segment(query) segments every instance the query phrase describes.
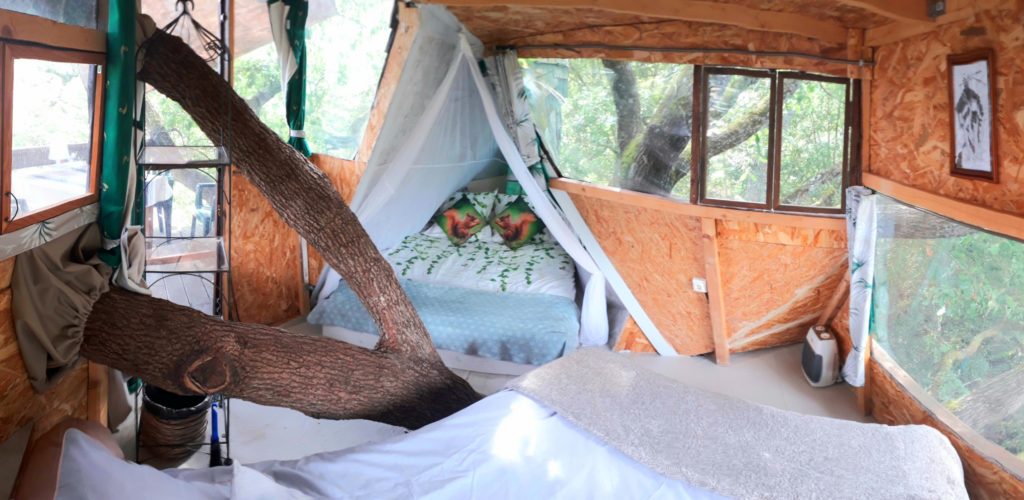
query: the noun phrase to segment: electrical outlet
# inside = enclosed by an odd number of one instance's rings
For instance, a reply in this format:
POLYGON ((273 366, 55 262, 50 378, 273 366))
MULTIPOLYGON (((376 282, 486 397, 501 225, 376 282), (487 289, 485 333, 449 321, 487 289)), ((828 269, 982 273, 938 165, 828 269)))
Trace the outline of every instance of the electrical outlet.
POLYGON ((692 278, 692 287, 695 292, 702 293, 706 293, 708 292, 706 279, 702 278, 692 278))

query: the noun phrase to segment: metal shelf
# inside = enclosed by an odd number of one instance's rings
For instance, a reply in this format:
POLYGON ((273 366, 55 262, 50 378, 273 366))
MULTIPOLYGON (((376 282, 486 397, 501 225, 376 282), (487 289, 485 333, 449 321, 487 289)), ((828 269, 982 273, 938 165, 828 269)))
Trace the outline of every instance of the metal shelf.
POLYGON ((223 237, 186 237, 146 238, 146 273, 183 274, 215 273, 230 271, 230 266, 226 253, 223 237))
POLYGON ((189 168, 222 168, 231 164, 230 156, 227 150, 221 146, 143 146, 138 154, 137 163, 146 170, 167 170, 189 168))

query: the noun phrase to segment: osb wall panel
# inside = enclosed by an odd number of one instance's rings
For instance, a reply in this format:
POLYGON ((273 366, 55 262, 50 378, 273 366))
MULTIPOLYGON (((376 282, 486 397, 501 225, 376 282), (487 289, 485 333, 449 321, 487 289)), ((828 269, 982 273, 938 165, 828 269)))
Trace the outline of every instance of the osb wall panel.
POLYGON ((839 231, 783 227, 724 221, 719 224, 718 241, 726 309, 726 322, 730 351, 739 352, 799 342, 824 310, 847 271, 847 256, 845 236, 839 231))
POLYGON ((874 418, 881 423, 897 425, 902 424, 918 424, 930 426, 938 430, 948 437, 961 458, 968 490, 972 498, 981 499, 999 499, 1024 498, 1024 482, 1013 473, 985 457, 973 446, 966 441, 944 422, 907 391, 905 387, 884 367, 875 359, 871 360, 869 370, 870 387, 874 418))
MULTIPOLYGON (((711 323, 706 295, 692 291, 691 278, 705 275, 702 248, 700 219, 571 193, 571 198, 600 245, 641 305, 665 338, 680 354, 691 355, 708 353, 713 350, 711 323)), ((630 342, 639 342, 634 336, 630 336, 630 342)))
POLYGON ((892 19, 870 12, 864 9, 852 6, 840 0, 710 0, 719 3, 727 3, 737 5, 743 5, 753 9, 776 12, 781 12, 801 14, 818 19, 831 20, 840 25, 851 28, 863 28, 874 27, 890 23, 892 19))
POLYGON ((870 172, 931 192, 1011 213, 1024 214, 1024 64, 1024 15, 1013 2, 1005 2, 1006 7, 979 12, 972 18, 942 26, 933 32, 881 47, 877 50, 870 113, 870 172), (1000 180, 999 184, 955 178, 949 175, 951 146, 949 125, 950 105, 946 56, 981 48, 993 48, 996 53, 997 92, 996 127, 1000 180))
POLYGON ((613 349, 616 351, 625 351, 643 353, 651 353, 656 352, 656 350, 632 317, 628 317, 626 322, 613 349))
POLYGON ((4 442, 16 431, 29 422, 34 422, 32 436, 33 440, 50 429, 61 420, 68 416, 87 418, 88 371, 87 363, 81 362, 44 394, 37 394, 30 385, 16 340, 11 304, 10 280, 15 258, 0 261, 0 442, 4 442))
MULTIPOLYGON (((347 160, 321 154, 315 154, 309 159, 327 175, 342 196, 346 203, 350 203, 354 195, 360 179, 366 167, 365 163, 351 160, 347 160)), ((309 279, 310 284, 315 284, 324 267, 323 258, 317 251, 310 246, 308 259, 309 279)))
POLYGON ((847 297, 835 316, 830 325, 836 336, 840 352, 840 359, 844 360, 851 349, 852 345, 852 341, 850 335, 850 310, 849 297, 847 297))
POLYGON ((741 54, 640 51, 610 48, 571 48, 561 49, 524 47, 530 45, 582 45, 595 44, 600 46, 689 49, 731 49, 749 51, 795 52, 844 59, 848 58, 846 44, 835 44, 796 35, 748 30, 735 26, 679 21, 667 21, 641 24, 619 25, 571 30, 560 30, 552 33, 502 41, 501 43, 520 46, 519 57, 596 58, 607 58, 666 63, 718 65, 789 69, 846 76, 850 66, 801 57, 783 56, 756 56, 741 54))
POLYGON ((299 301, 301 285, 298 236, 277 214, 266 199, 243 175, 236 171, 232 178, 231 195, 231 226, 232 278, 234 282, 234 302, 237 307, 240 320, 248 323, 277 324, 300 315, 299 301))

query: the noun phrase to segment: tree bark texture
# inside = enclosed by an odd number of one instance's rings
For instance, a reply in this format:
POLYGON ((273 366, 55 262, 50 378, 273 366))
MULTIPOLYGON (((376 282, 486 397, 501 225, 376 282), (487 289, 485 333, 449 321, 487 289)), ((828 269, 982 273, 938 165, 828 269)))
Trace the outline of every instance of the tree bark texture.
POLYGON ((382 337, 373 351, 329 339, 295 335, 269 327, 223 322, 160 300, 113 290, 99 299, 88 321, 81 353, 90 359, 112 366, 169 390, 185 393, 221 393, 265 404, 290 407, 321 418, 366 418, 412 428, 437 420, 478 400, 480 396, 462 379, 444 367, 421 320, 399 284, 393 272, 326 176, 305 158, 266 127, 229 85, 181 40, 156 29, 143 44, 143 60, 137 77, 180 105, 212 140, 219 142, 225 136, 234 164, 256 186, 286 223, 302 235, 349 284, 376 323, 382 337), (230 135, 222 135, 230 116, 230 135))

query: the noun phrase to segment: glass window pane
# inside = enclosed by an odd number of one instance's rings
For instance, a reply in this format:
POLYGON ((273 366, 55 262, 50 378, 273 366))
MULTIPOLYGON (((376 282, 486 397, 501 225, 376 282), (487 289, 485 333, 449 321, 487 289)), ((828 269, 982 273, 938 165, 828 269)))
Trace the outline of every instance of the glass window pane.
POLYGON ((213 168, 194 169, 190 168, 146 172, 144 200, 145 201, 144 228, 145 234, 149 237, 207 237, 219 234, 217 224, 217 193, 218 171, 213 168))
POLYGON ((845 106, 847 85, 842 83, 789 79, 784 81, 784 96, 782 114, 780 194, 779 200, 781 205, 840 209, 842 204, 845 129, 845 106))
POLYGON ((17 218, 89 193, 96 72, 95 66, 88 64, 54 62, 31 59, 15 59, 13 71, 12 175, 12 214, 17 218))
MULTIPOLYGON (((393 3, 376 0, 310 0, 307 21, 307 87, 305 125, 307 139, 313 151, 343 158, 354 158, 362 140, 385 59, 393 3)), ((243 9, 238 6, 239 24, 252 27, 243 38, 236 34, 235 89, 266 124, 286 140, 289 133, 285 112, 285 96, 282 92, 277 52, 272 40, 266 9, 243 9)))
POLYGON ((97 0, 0 0, 0 9, 4 9, 46 18, 66 24, 70 24, 92 29, 97 29, 97 0))
POLYGON ((1024 459, 1024 340, 1024 243, 990 234, 880 196, 873 310, 873 335, 885 351, 930 394, 977 432, 1024 459))
POLYGON ((568 177, 604 185, 669 196, 688 202, 690 194, 693 67, 689 65, 666 64, 590 59, 524 59, 520 61, 534 121, 562 173, 568 177))
POLYGON ((720 74, 709 74, 708 79, 707 98, 708 110, 705 150, 707 158, 707 170, 705 182, 705 197, 711 199, 766 204, 769 145, 769 122, 771 103, 771 80, 766 77, 720 74))

